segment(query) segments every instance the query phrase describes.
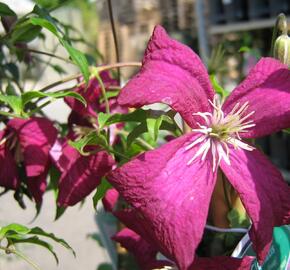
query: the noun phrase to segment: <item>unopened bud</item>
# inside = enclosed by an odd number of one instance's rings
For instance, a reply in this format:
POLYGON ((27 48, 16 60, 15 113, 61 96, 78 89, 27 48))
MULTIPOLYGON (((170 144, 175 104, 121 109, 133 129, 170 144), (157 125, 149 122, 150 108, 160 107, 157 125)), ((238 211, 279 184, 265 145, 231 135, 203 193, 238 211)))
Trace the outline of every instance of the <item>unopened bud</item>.
POLYGON ((276 23, 278 31, 280 31, 283 35, 287 34, 288 27, 287 24, 287 19, 285 15, 286 14, 280 13, 277 18, 276 23))
POLYGON ((283 34, 276 39, 274 46, 274 58, 278 59, 279 60, 283 63, 289 66, 290 66, 290 37, 287 35, 283 34))

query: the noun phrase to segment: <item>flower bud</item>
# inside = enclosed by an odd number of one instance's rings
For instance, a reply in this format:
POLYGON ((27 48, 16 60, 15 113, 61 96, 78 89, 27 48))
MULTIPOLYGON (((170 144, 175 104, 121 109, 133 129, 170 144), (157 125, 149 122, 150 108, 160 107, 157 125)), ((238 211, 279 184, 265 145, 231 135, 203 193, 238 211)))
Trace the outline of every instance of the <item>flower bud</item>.
POLYGON ((290 66, 290 38, 288 35, 284 34, 283 34, 276 39, 274 46, 274 57, 279 60, 283 63, 289 66, 290 66))

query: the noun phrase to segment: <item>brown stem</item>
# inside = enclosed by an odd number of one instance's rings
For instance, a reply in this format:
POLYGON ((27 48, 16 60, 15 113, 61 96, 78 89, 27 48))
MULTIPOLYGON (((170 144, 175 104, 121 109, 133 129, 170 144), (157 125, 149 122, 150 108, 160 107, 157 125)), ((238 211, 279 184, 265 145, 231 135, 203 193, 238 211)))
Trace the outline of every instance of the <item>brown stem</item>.
POLYGON ((26 51, 37 54, 45 55, 51 57, 56 58, 60 60, 64 61, 68 63, 74 64, 73 62, 68 59, 62 57, 54 54, 42 51, 31 49, 23 49, 26 51))
MULTIPOLYGON (((116 59, 117 62, 120 62, 119 48, 118 43, 116 30, 114 21, 113 12, 112 4, 111 0, 108 0, 109 15, 110 19, 111 26, 113 35, 114 43, 115 47, 116 59)), ((119 85, 120 83, 120 70, 119 67, 117 71, 118 79, 119 85)))

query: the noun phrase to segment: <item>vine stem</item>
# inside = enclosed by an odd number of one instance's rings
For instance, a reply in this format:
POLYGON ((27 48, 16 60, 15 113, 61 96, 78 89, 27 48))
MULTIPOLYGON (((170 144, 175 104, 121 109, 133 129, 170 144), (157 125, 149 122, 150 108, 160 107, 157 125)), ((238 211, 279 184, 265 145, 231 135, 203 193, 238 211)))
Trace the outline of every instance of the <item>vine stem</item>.
MULTIPOLYGON (((99 72, 116 68, 125 67, 141 67, 142 64, 139 62, 125 62, 123 63, 116 63, 102 66, 98 67, 92 67, 92 71, 93 70, 95 69, 98 73, 99 72)), ((48 85, 44 87, 39 90, 40 92, 44 92, 52 88, 62 84, 79 78, 80 76, 81 78, 81 73, 79 73, 67 77, 48 85)))
MULTIPOLYGON (((119 48, 118 43, 116 30, 114 20, 112 4, 111 0, 108 0, 108 5, 110 21, 112 30, 113 37, 114 41, 116 57, 117 62, 120 62, 119 48)), ((118 81, 120 85, 120 70, 118 67, 117 73, 118 77, 118 81)))
POLYGON ((110 64, 106 65, 97 67, 97 68, 99 72, 112 69, 116 68, 125 67, 141 67, 142 65, 142 63, 140 62, 126 62, 122 63, 116 62, 118 63, 110 64))
POLYGON ((29 264, 36 270, 41 270, 31 259, 27 257, 22 253, 14 249, 12 249, 0 246, 0 249, 5 251, 7 254, 12 253, 19 257, 25 261, 29 264))
POLYGON ((80 77, 82 75, 79 73, 77 74, 72 75, 60 80, 48 85, 44 87, 39 90, 40 92, 44 92, 50 89, 62 84, 76 79, 80 77))
POLYGON ((31 49, 24 49, 24 50, 32 53, 44 55, 58 59, 63 61, 67 63, 74 64, 72 61, 63 57, 56 55, 55 54, 42 51, 31 49))

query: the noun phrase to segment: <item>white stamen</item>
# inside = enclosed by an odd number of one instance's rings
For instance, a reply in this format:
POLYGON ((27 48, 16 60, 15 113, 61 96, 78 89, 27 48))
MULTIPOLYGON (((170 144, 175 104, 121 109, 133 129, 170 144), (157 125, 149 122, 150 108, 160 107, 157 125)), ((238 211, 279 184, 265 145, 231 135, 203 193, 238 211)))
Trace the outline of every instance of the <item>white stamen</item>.
POLYGON ((218 96, 219 95, 215 95, 213 101, 209 100, 209 102, 213 108, 213 113, 203 112, 193 113, 192 116, 199 116, 204 120, 205 124, 196 123, 200 129, 194 129, 191 131, 203 134, 184 148, 187 151, 200 144, 200 146, 191 159, 186 163, 189 165, 201 155, 201 161, 205 160, 210 150, 212 153, 213 171, 216 170, 222 159, 230 166, 230 144, 236 149, 241 149, 251 151, 255 148, 241 140, 240 133, 248 132, 249 129, 255 126, 255 124, 251 118, 255 111, 247 112, 249 105, 248 101, 241 105, 238 102, 226 116, 222 110, 222 105, 218 96))
POLYGON ((207 136, 202 136, 190 144, 185 147, 185 150, 191 149, 192 148, 199 143, 203 141, 206 137, 207 136))
POLYGON ((213 142, 211 150, 213 159, 213 173, 215 171, 216 167, 216 146, 213 142))
POLYGON ((210 140, 208 138, 198 150, 193 157, 187 164, 188 165, 190 165, 198 156, 202 155, 204 151, 208 148, 208 144, 210 144, 210 140))

